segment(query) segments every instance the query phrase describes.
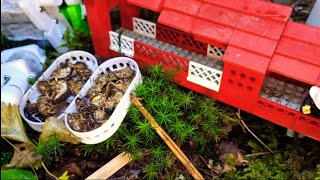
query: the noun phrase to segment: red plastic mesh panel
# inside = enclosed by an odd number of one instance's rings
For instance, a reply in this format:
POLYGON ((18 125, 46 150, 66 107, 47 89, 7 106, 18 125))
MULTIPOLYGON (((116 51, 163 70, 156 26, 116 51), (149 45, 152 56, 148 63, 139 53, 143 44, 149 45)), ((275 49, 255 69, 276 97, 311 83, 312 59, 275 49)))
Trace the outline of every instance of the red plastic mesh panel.
POLYGON ((254 113, 259 116, 270 121, 282 126, 289 128, 291 128, 293 124, 298 113, 298 111, 295 111, 284 106, 265 99, 263 98, 258 98, 258 101, 257 106, 254 113))
POLYGON ((137 41, 135 41, 134 46, 135 54, 133 58, 138 59, 143 61, 149 65, 159 64, 164 66, 167 69, 172 69, 179 68, 180 71, 187 72, 188 68, 189 60, 172 54, 162 50, 153 47, 137 41))
POLYGON ((199 41, 195 40, 192 36, 184 32, 177 30, 158 24, 157 23, 156 37, 157 39, 168 43, 174 45, 178 46, 182 48, 206 55, 207 53, 207 47, 208 45, 199 41))

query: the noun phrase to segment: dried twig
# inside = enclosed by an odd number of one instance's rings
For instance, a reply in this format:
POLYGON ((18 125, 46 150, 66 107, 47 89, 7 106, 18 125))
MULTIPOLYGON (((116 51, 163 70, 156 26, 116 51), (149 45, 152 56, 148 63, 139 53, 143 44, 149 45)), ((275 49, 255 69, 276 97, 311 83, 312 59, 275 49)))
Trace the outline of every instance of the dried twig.
POLYGON ((46 172, 56 180, 59 180, 59 178, 54 175, 48 170, 42 160, 41 163, 46 172))
POLYGON ((189 172, 196 180, 200 180, 204 179, 204 178, 192 163, 188 158, 181 150, 177 145, 171 138, 162 128, 155 120, 152 116, 144 107, 138 99, 138 98, 133 95, 131 95, 131 101, 139 110, 145 117, 150 123, 151 125, 172 151, 175 155, 181 162, 186 168, 189 172))
POLYGON ((256 153, 245 155, 245 157, 249 157, 256 156, 265 155, 272 154, 272 152, 259 152, 261 153, 256 153))
POLYGON ((272 150, 259 138, 251 131, 242 119, 240 113, 240 109, 238 109, 238 112, 236 114, 238 118, 240 121, 240 122, 250 134, 254 137, 267 149, 272 153, 274 153, 274 151, 272 150))

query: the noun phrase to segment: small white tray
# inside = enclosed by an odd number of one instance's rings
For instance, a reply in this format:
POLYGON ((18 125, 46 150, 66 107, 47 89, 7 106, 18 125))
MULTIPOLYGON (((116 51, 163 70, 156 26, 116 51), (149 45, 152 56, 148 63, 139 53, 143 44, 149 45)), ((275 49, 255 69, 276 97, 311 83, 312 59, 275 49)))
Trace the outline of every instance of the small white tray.
MULTIPOLYGON (((68 59, 70 64, 74 64, 77 62, 82 62, 86 64, 88 68, 94 72, 98 65, 96 58, 91 54, 87 52, 83 51, 72 51, 67 53, 66 53, 58 57, 42 75, 25 94, 22 99, 19 108, 20 113, 24 120, 36 131, 41 132, 44 124, 44 122, 35 122, 30 120, 26 117, 24 113, 24 109, 26 105, 28 100, 32 103, 36 103, 38 98, 42 94, 38 91, 37 86, 38 82, 44 80, 49 79, 51 76, 52 72, 60 68, 60 64, 65 63, 68 59)), ((57 118, 62 119, 63 115, 62 113, 61 115, 57 118)))
POLYGON ((127 113, 127 109, 128 109, 131 103, 130 98, 130 93, 135 89, 138 84, 142 82, 141 75, 138 65, 135 61, 129 58, 125 57, 117 57, 119 58, 114 58, 107 61, 100 65, 83 87, 80 91, 76 97, 71 103, 67 109, 65 113, 65 123, 68 129, 76 136, 80 138, 82 143, 87 144, 96 144, 101 142, 107 139, 113 135, 117 130, 120 126, 127 113), (73 113, 77 112, 77 107, 75 102, 78 97, 82 97, 86 96, 87 92, 91 87, 95 85, 95 81, 98 76, 103 73, 107 75, 107 68, 111 71, 117 71, 125 68, 129 67, 135 71, 135 76, 128 88, 121 99, 119 103, 108 120, 98 128, 87 132, 78 132, 71 129, 68 122, 67 115, 69 113, 73 113))

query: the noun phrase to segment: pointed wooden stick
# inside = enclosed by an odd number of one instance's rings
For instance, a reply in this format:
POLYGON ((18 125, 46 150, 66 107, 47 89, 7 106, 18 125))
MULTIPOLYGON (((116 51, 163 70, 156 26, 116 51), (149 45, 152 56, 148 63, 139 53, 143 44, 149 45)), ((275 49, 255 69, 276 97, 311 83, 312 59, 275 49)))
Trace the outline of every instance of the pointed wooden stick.
POLYGON ((168 146, 175 155, 181 162, 186 168, 193 177, 194 178, 197 180, 204 180, 204 178, 192 163, 188 158, 176 144, 171 138, 162 128, 155 120, 152 116, 144 107, 138 99, 138 98, 133 95, 131 95, 131 101, 139 110, 151 124, 151 125, 168 146))
POLYGON ((131 155, 123 152, 114 158, 106 164, 92 174, 88 177, 85 179, 88 180, 107 179, 120 169, 130 162, 132 161, 131 155))

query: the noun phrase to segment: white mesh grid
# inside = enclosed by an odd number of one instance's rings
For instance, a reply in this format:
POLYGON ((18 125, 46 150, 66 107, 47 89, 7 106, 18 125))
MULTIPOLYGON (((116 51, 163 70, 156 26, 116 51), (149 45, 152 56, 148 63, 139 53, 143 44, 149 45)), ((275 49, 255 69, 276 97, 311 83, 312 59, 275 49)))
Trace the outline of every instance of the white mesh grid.
POLYGON ((120 38, 121 46, 120 48, 119 43, 119 34, 115 32, 110 31, 109 33, 110 39, 110 49, 123 54, 129 57, 133 57, 134 55, 134 39, 127 37, 123 35, 122 34, 120 38))
POLYGON ((152 22, 147 21, 139 18, 135 18, 134 16, 133 21, 133 23, 134 31, 142 35, 152 38, 156 39, 156 24, 152 22))
POLYGON ((225 50, 221 48, 214 46, 213 46, 209 44, 208 47, 207 52, 207 56, 213 58, 217 60, 221 60, 225 52, 225 50))
POLYGON ((191 61, 190 60, 188 74, 187 80, 194 83, 202 86, 207 88, 218 92, 219 91, 222 77, 222 71, 217 70, 191 61))

